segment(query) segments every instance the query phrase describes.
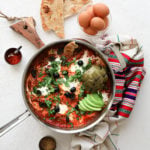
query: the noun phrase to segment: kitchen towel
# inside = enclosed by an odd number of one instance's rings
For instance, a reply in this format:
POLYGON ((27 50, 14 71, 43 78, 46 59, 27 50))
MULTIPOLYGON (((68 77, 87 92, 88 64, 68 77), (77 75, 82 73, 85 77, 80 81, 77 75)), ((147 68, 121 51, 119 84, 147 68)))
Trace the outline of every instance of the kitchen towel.
POLYGON ((116 89, 115 97, 111 108, 108 113, 102 121, 94 127, 86 131, 73 135, 71 145, 71 150, 119 150, 119 147, 117 146, 118 132, 118 127, 125 122, 130 115, 135 104, 136 98, 142 81, 145 75, 144 62, 144 58, 143 54, 142 47, 137 41, 136 39, 129 36, 120 36, 122 35, 107 36, 107 35, 100 38, 97 37, 92 44, 98 49, 103 52, 106 57, 111 65, 115 75, 116 89))

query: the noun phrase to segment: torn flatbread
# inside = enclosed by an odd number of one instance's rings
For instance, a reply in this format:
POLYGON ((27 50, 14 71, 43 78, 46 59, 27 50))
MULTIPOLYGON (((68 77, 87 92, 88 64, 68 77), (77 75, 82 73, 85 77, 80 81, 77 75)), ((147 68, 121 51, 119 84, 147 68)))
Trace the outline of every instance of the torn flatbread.
POLYGON ((79 12, 82 7, 92 1, 93 0, 64 0, 64 18, 66 18, 71 16, 79 12))
POLYGON ((64 52, 65 56, 69 57, 73 56, 73 53, 76 48, 78 48, 78 45, 74 42, 76 41, 73 41, 69 43, 64 47, 64 52))
POLYGON ((64 9, 64 4, 63 0, 42 0, 41 7, 41 16, 42 26, 44 30, 44 31, 48 31, 52 30, 56 32, 55 33, 61 38, 64 38, 64 12, 63 7, 64 9))

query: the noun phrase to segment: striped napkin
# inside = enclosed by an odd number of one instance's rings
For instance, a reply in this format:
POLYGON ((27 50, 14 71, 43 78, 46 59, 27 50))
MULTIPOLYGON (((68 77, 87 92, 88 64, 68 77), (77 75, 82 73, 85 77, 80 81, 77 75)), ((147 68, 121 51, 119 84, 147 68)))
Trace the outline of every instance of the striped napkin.
POLYGON ((134 106, 137 94, 139 90, 140 86, 145 74, 144 65, 144 60, 142 48, 135 38, 127 36, 116 35, 114 36, 104 36, 101 38, 97 39, 92 43, 101 51, 102 51, 110 63, 115 74, 116 90, 114 101, 112 106, 105 118, 97 125, 93 128, 81 133, 73 135, 71 145, 71 150, 119 150, 117 145, 118 133, 118 128, 130 115, 134 106))

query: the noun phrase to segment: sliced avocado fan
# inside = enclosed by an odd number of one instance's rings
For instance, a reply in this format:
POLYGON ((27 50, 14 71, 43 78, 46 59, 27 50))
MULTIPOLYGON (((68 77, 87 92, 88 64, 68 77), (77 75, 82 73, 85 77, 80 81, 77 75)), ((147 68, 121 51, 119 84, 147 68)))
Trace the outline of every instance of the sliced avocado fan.
POLYGON ((104 105, 103 99, 101 95, 95 93, 93 94, 87 94, 87 95, 84 99, 79 102, 79 109, 83 111, 100 111, 104 105))

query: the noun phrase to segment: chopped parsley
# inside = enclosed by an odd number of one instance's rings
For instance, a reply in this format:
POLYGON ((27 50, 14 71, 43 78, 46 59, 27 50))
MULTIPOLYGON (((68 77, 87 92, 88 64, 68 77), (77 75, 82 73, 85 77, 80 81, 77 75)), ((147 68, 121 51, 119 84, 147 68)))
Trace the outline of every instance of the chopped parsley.
POLYGON ((65 56, 61 56, 62 64, 64 66, 68 66, 69 68, 70 64, 75 63, 76 59, 76 56, 72 61, 68 62, 67 63, 67 58, 65 56))
POLYGON ((64 67, 66 64, 67 58, 65 56, 61 56, 62 63, 61 63, 64 67))
POLYGON ((84 96, 84 92, 85 88, 83 84, 82 85, 80 88, 80 94, 77 96, 80 98, 84 96))
POLYGON ((89 57, 88 62, 89 63, 85 66, 83 66, 83 70, 85 71, 89 69, 89 67, 90 69, 92 65, 92 61, 89 57))
POLYGON ((47 76, 43 78, 43 81, 39 82, 38 85, 39 87, 48 86, 50 83, 51 85, 52 79, 52 78, 47 76))
POLYGON ((37 87, 33 87, 33 91, 36 95, 37 93, 37 87))
POLYGON ((77 68, 75 75, 69 77, 69 81, 72 82, 77 79, 80 81, 82 77, 82 74, 80 70, 78 69, 77 68))
POLYGON ((39 77, 42 77, 43 75, 43 73, 41 71, 39 74, 39 77))
POLYGON ((67 123, 71 125, 71 128, 73 128, 73 123, 71 122, 67 123))
POLYGON ((54 100, 59 102, 60 104, 60 98, 58 94, 55 98, 54 96, 54 100))
POLYGON ((48 108, 52 108, 51 107, 52 102, 47 100, 45 100, 45 102, 48 108))
POLYGON ((66 62, 66 64, 69 68, 70 64, 75 63, 76 59, 76 56, 72 61, 68 62, 66 62))
POLYGON ((53 109, 54 110, 48 109, 48 113, 50 117, 51 114, 55 114, 55 110, 53 109))
POLYGON ((62 62, 58 61, 52 61, 51 63, 51 67, 56 68, 58 68, 60 63, 62 62))
POLYGON ((54 120, 56 118, 54 117, 50 117, 49 120, 54 120))

